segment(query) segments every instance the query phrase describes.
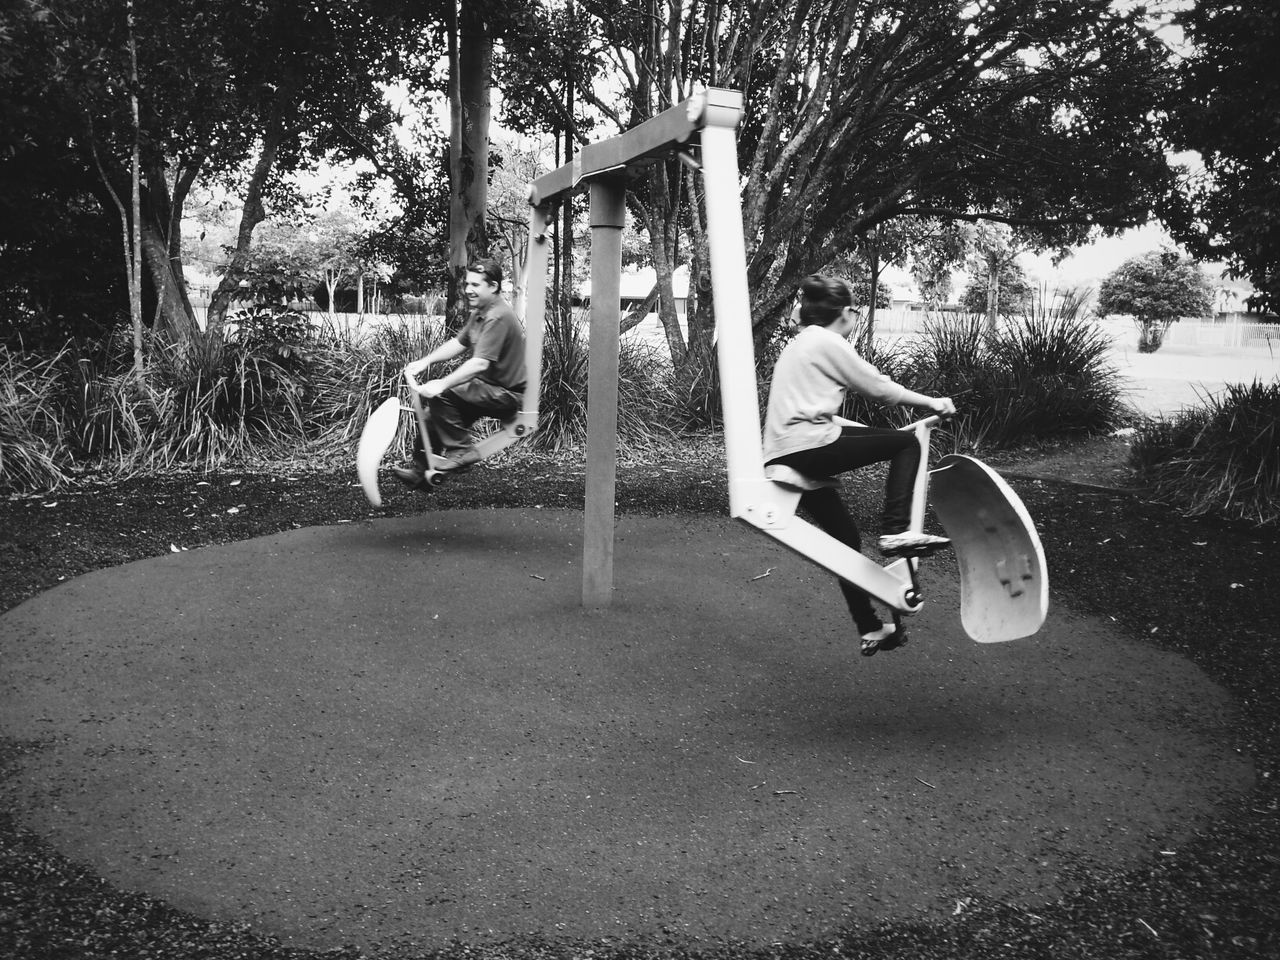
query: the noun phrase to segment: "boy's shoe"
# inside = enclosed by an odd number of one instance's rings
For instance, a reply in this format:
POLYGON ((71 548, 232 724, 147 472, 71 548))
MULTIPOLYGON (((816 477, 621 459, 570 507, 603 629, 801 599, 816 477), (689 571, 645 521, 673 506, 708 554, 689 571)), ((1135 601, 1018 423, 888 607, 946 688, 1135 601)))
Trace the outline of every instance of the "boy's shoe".
POLYGON ((921 556, 949 546, 951 542, 948 538, 917 532, 908 531, 900 533, 882 535, 878 541, 878 549, 883 556, 921 556))
POLYGON ((423 470, 417 468, 416 463, 413 467, 395 466, 391 468, 393 473, 405 486, 415 490, 425 490, 430 486, 426 483, 423 470))
POLYGON ((904 646, 907 642, 906 632, 901 626, 891 623, 880 626, 878 630, 862 635, 861 640, 860 651, 863 656, 869 657, 882 650, 888 651, 904 646))
POLYGON ((479 462, 481 458, 477 450, 473 447, 461 450, 446 457, 442 457, 437 464, 437 469, 443 472, 464 470, 479 462))

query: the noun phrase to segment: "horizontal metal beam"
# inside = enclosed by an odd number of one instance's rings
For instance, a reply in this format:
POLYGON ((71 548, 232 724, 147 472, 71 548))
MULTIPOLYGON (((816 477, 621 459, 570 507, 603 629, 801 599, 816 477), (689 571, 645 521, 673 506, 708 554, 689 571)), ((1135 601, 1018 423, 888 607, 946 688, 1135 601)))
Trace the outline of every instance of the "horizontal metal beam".
POLYGON ((534 180, 529 188, 529 203, 535 207, 552 204, 578 189, 593 178, 676 150, 690 143, 696 134, 707 125, 736 127, 742 112, 742 96, 740 92, 721 88, 711 88, 694 96, 625 132, 609 139, 584 146, 571 162, 534 180))

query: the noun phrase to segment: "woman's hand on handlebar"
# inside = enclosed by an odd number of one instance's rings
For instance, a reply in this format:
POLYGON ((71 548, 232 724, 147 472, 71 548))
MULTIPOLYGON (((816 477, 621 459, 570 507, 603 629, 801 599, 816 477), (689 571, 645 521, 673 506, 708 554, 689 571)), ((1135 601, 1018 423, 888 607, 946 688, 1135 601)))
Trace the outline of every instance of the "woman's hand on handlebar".
POLYGON ((940 398, 932 398, 928 406, 936 414, 941 417, 949 417, 955 415, 956 411, 956 407, 951 399, 947 397, 940 398))

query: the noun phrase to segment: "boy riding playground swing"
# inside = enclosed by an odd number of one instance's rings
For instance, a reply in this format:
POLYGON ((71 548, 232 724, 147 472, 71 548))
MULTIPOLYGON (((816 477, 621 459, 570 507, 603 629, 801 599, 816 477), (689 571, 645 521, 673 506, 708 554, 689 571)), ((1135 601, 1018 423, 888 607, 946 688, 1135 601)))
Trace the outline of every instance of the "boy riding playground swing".
MULTIPOLYGON (((764 467, 739 186, 736 129, 743 109, 739 92, 713 87, 618 136, 584 147, 572 162, 535 180, 530 187, 530 246, 525 324, 527 384, 521 411, 476 446, 483 460, 537 429, 545 308, 549 224, 558 202, 586 185, 590 192, 592 306, 590 320, 586 488, 583 560, 583 606, 607 607, 613 591, 614 503, 616 472, 621 246, 627 172, 674 153, 703 175, 731 515, 869 594, 899 616, 917 612, 923 603, 918 576, 919 557, 901 557, 883 566, 796 516, 801 491, 836 481, 802 475, 783 466, 764 467)), ((937 416, 909 425, 923 448, 913 496, 911 530, 921 530, 927 506, 931 505, 952 543, 961 576, 961 621, 968 636, 981 643, 1029 637, 1041 628, 1048 610, 1048 585, 1045 558, 1035 527, 1019 498, 995 472, 974 458, 951 454, 929 469, 930 438, 937 416)), ((398 397, 389 398, 371 414, 358 444, 356 472, 371 504, 381 506, 377 471, 405 409, 412 409, 428 453, 431 449, 422 403, 406 373, 412 406, 404 409, 398 397)), ((443 477, 428 470, 429 482, 443 477)))

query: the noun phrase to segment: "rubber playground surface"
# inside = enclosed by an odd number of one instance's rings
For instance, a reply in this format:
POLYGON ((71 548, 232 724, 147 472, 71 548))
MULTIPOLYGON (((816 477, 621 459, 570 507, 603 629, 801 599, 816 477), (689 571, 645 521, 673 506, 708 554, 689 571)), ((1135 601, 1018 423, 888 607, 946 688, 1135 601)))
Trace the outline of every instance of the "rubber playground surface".
POLYGON ((728 518, 619 518, 614 603, 600 611, 581 607, 581 512, 556 510, 430 511, 415 516, 320 527, 161 557, 81 576, 0 616, 0 735, 43 744, 4 785, 24 823, 121 888, 149 893, 204 916, 249 923, 296 946, 397 949, 513 937, 794 941, 886 919, 945 920, 978 894, 1028 906, 1061 895, 1081 866, 1122 869, 1160 857, 1254 781, 1252 762, 1224 746, 1235 713, 1228 695, 1186 660, 1125 639, 1107 623, 1052 604, 1047 625, 1034 639, 979 646, 959 629, 955 564, 944 556, 925 563, 926 607, 908 621, 910 645, 862 659, 831 577, 728 518))

